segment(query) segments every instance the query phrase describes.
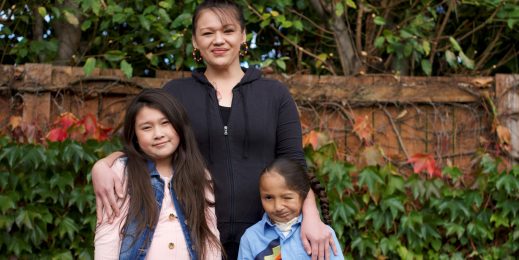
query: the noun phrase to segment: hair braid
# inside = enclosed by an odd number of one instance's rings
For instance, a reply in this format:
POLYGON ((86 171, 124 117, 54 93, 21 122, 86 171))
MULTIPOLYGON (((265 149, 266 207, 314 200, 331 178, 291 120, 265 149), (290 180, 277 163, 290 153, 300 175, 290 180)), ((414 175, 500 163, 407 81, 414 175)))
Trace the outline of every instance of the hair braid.
POLYGON ((308 171, 308 175, 310 180, 311 187, 314 192, 319 200, 319 203, 324 221, 325 224, 330 225, 331 225, 331 219, 329 211, 329 204, 327 195, 325 189, 321 184, 320 182, 314 174, 308 171))

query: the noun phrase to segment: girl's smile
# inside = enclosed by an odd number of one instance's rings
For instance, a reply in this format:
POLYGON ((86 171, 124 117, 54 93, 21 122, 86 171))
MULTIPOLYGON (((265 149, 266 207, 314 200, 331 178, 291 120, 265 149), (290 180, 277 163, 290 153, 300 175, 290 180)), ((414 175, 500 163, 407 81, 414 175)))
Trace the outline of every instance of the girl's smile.
POLYGON ((135 124, 135 132, 140 149, 154 160, 158 164, 162 162, 171 163, 171 159, 179 144, 179 137, 172 125, 163 113, 156 109, 144 105, 136 115, 135 124))

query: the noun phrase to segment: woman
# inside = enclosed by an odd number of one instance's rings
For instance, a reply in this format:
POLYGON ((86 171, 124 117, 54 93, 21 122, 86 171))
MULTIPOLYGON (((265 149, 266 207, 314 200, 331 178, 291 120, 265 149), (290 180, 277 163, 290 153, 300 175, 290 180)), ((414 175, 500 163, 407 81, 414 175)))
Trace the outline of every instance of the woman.
MULTIPOLYGON (((178 99, 185 107, 194 130, 200 150, 205 158, 206 165, 213 178, 215 185, 216 213, 221 242, 229 259, 236 259, 240 238, 246 229, 261 219, 262 211, 258 188, 259 173, 274 159, 280 157, 287 157, 305 164, 302 148, 300 123, 295 104, 286 87, 277 81, 262 78, 260 71, 252 68, 246 69, 240 67, 240 55, 244 55, 247 51, 245 25, 241 10, 233 1, 205 1, 197 7, 193 16, 193 25, 192 40, 194 48, 193 55, 196 60, 204 60, 207 68, 193 71, 192 77, 171 81, 163 88, 178 99)), ((336 252, 335 244, 331 235, 325 224, 320 220, 313 192, 310 192, 303 206, 304 221, 302 227, 301 237, 307 253, 312 255, 312 259, 328 259, 329 245, 336 252)), ((92 171, 98 211, 105 205, 109 214, 112 209, 117 215, 119 211, 115 202, 114 188, 120 196, 121 187, 120 180, 113 178, 113 174, 105 174, 117 154, 97 162, 92 171)))

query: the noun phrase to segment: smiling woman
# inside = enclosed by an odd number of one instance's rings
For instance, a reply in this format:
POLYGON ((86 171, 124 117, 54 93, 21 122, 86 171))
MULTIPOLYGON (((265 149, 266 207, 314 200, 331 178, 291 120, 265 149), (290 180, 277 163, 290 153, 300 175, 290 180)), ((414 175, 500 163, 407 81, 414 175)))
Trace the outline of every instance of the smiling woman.
MULTIPOLYGON (((261 219, 263 213, 258 188, 259 175, 265 167, 276 158, 283 157, 294 159, 302 166, 306 165, 302 148, 301 126, 296 106, 287 88, 278 81, 263 78, 260 71, 254 68, 240 68, 240 56, 247 51, 245 23, 240 7, 233 1, 219 0, 221 1, 205 1, 197 7, 193 16, 193 31, 192 42, 195 49, 193 53, 195 60, 204 61, 206 67, 192 71, 192 77, 170 81, 163 87, 167 92, 176 97, 185 108, 194 130, 198 146, 205 160, 205 165, 213 177, 216 202, 216 213, 221 242, 229 259, 237 259, 240 238, 246 229, 261 219)), ((302 226, 301 239, 308 253, 315 259, 329 254, 330 244, 335 250, 335 243, 329 231, 320 219, 313 193, 310 191, 308 198, 304 201, 303 212, 305 219, 302 226)), ((92 171, 98 209, 104 207, 108 213, 119 211, 119 206, 115 202, 113 190, 120 190, 121 182, 109 174, 114 155, 97 162, 92 171)))

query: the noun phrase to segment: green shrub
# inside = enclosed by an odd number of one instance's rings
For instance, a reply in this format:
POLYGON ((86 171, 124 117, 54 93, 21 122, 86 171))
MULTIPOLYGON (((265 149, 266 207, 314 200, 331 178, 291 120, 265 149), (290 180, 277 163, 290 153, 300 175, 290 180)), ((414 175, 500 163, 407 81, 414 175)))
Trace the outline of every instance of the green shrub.
POLYGON ((0 142, 0 244, 1 258, 15 256, 21 259, 32 259, 36 256, 40 259, 93 259, 93 239, 96 222, 95 209, 95 197, 91 183, 90 171, 93 163, 99 158, 121 147, 118 141, 106 142, 89 141, 82 143, 68 140, 63 142, 53 142, 46 145, 24 144, 17 144, 5 137, 1 137, 0 142))
POLYGON ((425 175, 412 174, 408 176, 400 173, 390 164, 383 166, 371 166, 358 170, 353 165, 333 159, 335 155, 334 144, 321 147, 318 151, 307 150, 307 161, 327 190, 334 229, 337 233, 348 259, 464 259, 468 258, 485 259, 510 259, 519 254, 519 220, 517 216, 519 209, 519 165, 512 166, 510 170, 501 170, 500 161, 487 155, 481 155, 480 166, 471 178, 462 178, 461 172, 455 167, 444 169, 442 178, 432 178, 425 175))

